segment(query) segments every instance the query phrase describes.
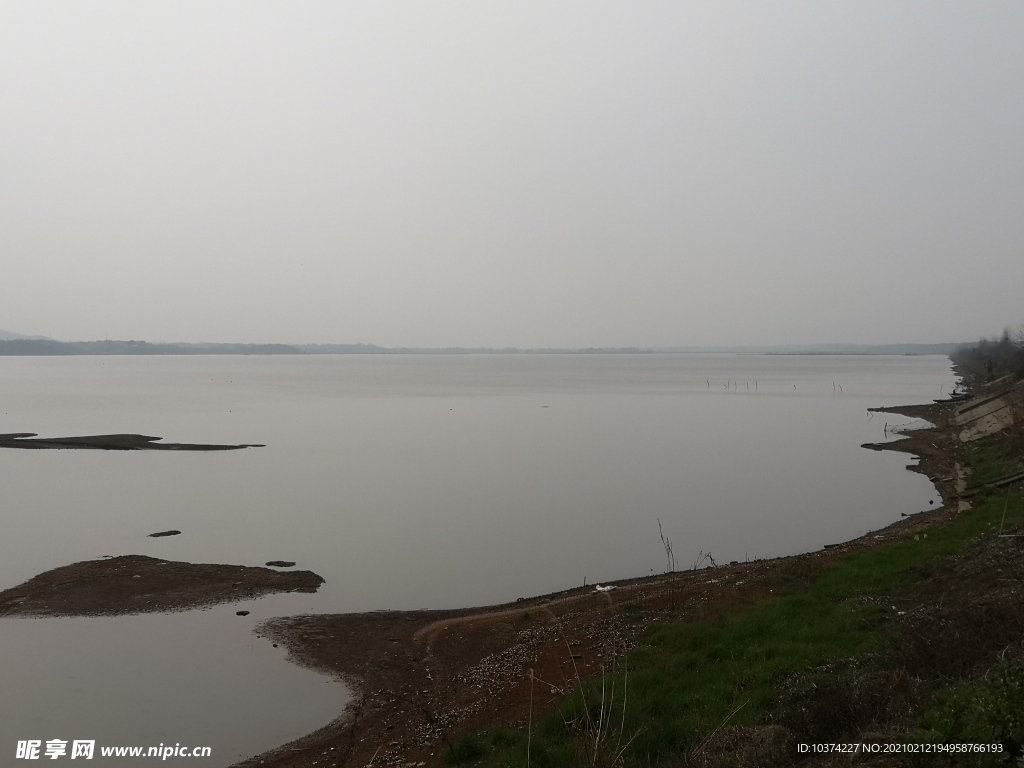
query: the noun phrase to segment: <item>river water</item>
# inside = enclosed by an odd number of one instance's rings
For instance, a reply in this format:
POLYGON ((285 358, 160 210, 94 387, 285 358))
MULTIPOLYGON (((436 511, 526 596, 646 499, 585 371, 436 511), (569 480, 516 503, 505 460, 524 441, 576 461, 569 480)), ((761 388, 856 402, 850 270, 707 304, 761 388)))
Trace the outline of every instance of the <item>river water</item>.
POLYGON ((134 617, 0 620, 0 756, 24 739, 95 739, 98 745, 210 745, 206 767, 222 766, 304 734, 339 714, 348 695, 343 685, 286 662, 283 651, 251 632, 260 620, 285 614, 480 605, 666 569, 658 520, 683 569, 709 550, 719 562, 792 554, 851 538, 928 507, 938 497, 927 479, 905 471, 907 456, 863 450, 861 443, 882 441, 904 417, 867 412, 873 406, 926 402, 950 393, 955 378, 945 357, 690 355, 333 356, 0 358, 0 432, 35 432, 45 437, 129 432, 163 436, 168 442, 264 443, 267 447, 220 453, 1 450, 0 590, 52 568, 105 555, 141 554, 177 560, 254 565, 277 559, 296 561, 327 579, 316 595, 289 594, 183 613, 134 617), (152 540, 148 533, 180 529, 182 535, 152 540))

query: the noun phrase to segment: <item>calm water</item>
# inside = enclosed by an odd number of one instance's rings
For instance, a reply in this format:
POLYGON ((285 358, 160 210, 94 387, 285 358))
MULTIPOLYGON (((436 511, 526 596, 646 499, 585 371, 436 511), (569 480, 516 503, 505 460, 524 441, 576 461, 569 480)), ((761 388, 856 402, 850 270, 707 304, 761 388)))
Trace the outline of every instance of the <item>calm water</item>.
POLYGON ((292 613, 459 606, 488 603, 665 569, 658 518, 683 568, 709 549, 720 562, 809 551, 883 526, 938 499, 927 479, 905 471, 906 456, 863 450, 860 443, 884 440, 884 427, 907 419, 866 412, 871 406, 928 401, 949 392, 955 379, 944 357, 656 356, 394 356, 115 358, 0 358, 0 432, 36 432, 44 436, 136 432, 182 442, 266 443, 268 447, 228 453, 0 451, 3 535, 0 539, 0 589, 56 566, 101 556, 134 553, 191 561, 260 565, 271 559, 295 560, 328 580, 317 595, 283 595, 250 602, 248 618, 234 616, 240 604, 173 615, 94 619, 0 620, 0 755, 25 738, 95 738, 101 744, 154 745, 162 742, 213 746, 215 757, 203 765, 224 765, 312 730, 342 710, 345 687, 285 662, 283 653, 250 632, 261 619, 292 613), (181 536, 150 540, 148 533, 180 529, 181 536))

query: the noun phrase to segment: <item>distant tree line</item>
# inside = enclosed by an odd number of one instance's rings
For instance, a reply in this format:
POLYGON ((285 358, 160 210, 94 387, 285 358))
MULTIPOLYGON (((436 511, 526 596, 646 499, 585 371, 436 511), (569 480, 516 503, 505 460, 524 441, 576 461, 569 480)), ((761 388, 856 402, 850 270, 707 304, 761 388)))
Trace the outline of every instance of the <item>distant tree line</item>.
POLYGON ((0 340, 0 356, 53 356, 86 355, 215 355, 256 354, 260 355, 303 354, 302 350, 294 346, 279 344, 232 344, 228 343, 192 344, 179 343, 169 344, 130 340, 111 340, 80 342, 64 342, 47 339, 0 340))
POLYGON ((1006 327, 1000 336, 989 339, 982 338, 977 343, 963 346, 950 356, 961 370, 962 374, 981 382, 991 381, 1010 374, 1016 378, 1024 377, 1024 321, 1015 328, 1006 327))
MULTIPOLYGON (((139 340, 108 340, 67 342, 44 338, 0 339, 0 356, 139 355, 351 355, 356 354, 369 355, 424 355, 523 354, 536 355, 565 354, 579 355, 724 353, 739 354, 856 355, 949 355, 972 346, 955 343, 861 345, 837 344, 725 347, 655 347, 522 348, 454 347, 383 347, 373 344, 302 344, 156 343, 139 340)), ((980 344, 987 345, 994 343, 983 340, 980 344)))

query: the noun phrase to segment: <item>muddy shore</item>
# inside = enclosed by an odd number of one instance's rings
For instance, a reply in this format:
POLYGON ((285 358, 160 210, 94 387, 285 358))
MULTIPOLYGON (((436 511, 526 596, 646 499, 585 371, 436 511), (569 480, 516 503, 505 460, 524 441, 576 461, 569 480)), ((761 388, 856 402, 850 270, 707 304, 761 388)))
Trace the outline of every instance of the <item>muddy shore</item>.
POLYGON ((164 438, 137 434, 119 434, 48 438, 39 438, 36 433, 9 433, 0 435, 0 448, 31 449, 37 450, 54 449, 69 449, 116 450, 120 451, 141 450, 186 451, 219 451, 238 450, 253 447, 266 447, 259 444, 207 444, 165 443, 159 442, 164 438))
POLYGON ((269 568, 177 562, 137 555, 128 555, 77 563, 47 571, 13 588, 0 592, 0 617, 89 616, 110 616, 139 613, 179 611, 247 599, 278 592, 315 592, 325 580, 311 571, 276 571, 269 568))
POLYGON ((580 588, 503 605, 452 611, 381 612, 344 615, 310 615, 270 620, 256 630, 287 646, 293 661, 345 681, 354 691, 354 700, 340 717, 314 733, 238 764, 247 768, 295 768, 317 762, 328 766, 380 764, 397 765, 440 764, 441 749, 463 731, 525 721, 530 701, 535 712, 555 704, 581 679, 597 673, 612 656, 632 648, 643 629, 654 622, 715 614, 732 604, 752 601, 792 585, 810 581, 847 553, 867 549, 950 519, 959 513, 964 479, 958 477, 954 458, 956 402, 877 409, 929 421, 935 427, 908 432, 902 439, 865 448, 900 451, 920 459, 906 468, 929 476, 941 494, 944 503, 852 541, 825 546, 824 550, 800 555, 615 582, 613 591, 580 588))

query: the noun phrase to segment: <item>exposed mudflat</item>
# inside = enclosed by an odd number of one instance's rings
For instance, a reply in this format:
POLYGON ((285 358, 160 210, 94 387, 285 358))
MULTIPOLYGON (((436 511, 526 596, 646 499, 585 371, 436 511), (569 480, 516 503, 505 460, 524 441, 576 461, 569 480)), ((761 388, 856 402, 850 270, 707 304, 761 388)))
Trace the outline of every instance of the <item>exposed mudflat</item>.
POLYGON ((239 444, 235 445, 171 443, 161 443, 162 438, 136 434, 121 434, 47 438, 39 438, 36 433, 9 433, 0 435, 0 448, 43 449, 63 449, 130 450, 205 451, 222 451, 265 446, 258 444, 239 444))
POLYGON ((81 562, 47 571, 13 588, 0 592, 0 616, 104 616, 185 610, 220 603, 239 601, 277 592, 315 592, 325 579, 310 571, 275 571, 265 567, 178 562, 137 555, 127 555, 113 558, 81 562))

